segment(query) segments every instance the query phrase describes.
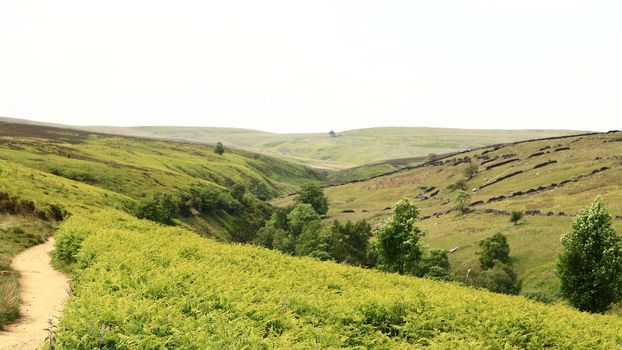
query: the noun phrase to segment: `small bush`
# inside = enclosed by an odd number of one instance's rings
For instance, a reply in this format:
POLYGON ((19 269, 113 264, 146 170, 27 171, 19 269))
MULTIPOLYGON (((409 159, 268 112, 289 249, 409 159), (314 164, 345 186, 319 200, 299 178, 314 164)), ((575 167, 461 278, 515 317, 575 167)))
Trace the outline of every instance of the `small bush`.
POLYGON ((520 287, 515 273, 511 265, 498 262, 491 268, 483 271, 477 276, 476 283, 479 286, 494 292, 506 294, 518 294, 520 287))

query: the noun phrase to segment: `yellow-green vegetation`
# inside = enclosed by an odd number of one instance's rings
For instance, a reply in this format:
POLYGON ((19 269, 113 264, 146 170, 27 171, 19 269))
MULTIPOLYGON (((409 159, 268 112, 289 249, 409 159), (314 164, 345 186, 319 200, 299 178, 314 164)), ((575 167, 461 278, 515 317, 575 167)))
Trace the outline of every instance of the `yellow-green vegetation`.
MULTIPOLYGON (((600 196, 614 219, 613 225, 618 232, 622 232, 622 141, 622 133, 608 133, 511 144, 474 150, 445 158, 431 164, 366 181, 324 188, 330 205, 328 220, 367 219, 376 227, 390 214, 392 205, 403 196, 414 200, 421 213, 418 226, 428 232, 422 241, 434 248, 454 251, 450 255, 451 264, 458 276, 464 277, 470 268, 474 274, 479 270, 477 254, 478 242, 497 232, 502 232, 507 236, 510 247, 510 258, 522 282, 522 291, 526 294, 544 294, 550 298, 557 296, 559 283, 554 271, 554 262, 561 247, 560 236, 570 231, 574 215, 582 208, 600 196), (470 198, 470 212, 462 215, 454 210, 456 196, 460 190, 456 184, 462 180, 470 198), (477 164, 479 171, 470 179, 466 179, 464 172, 470 164, 477 164), (524 218, 516 225, 510 222, 511 211, 522 211, 524 218)), ((278 205, 289 204, 293 198, 287 197, 273 201, 278 205)))
MULTIPOLYGON (((324 174, 301 165, 246 151, 227 149, 222 155, 215 153, 212 147, 206 145, 105 135, 43 126, 0 123, 0 189, 37 202, 61 204, 71 211, 89 211, 95 208, 114 207, 131 210, 139 201, 159 193, 167 193, 190 200, 202 189, 210 189, 228 196, 229 189, 237 184, 244 187, 247 193, 238 198, 248 207, 260 205, 252 198, 265 199, 293 191, 306 181, 320 181, 324 179, 324 174)), ((252 215, 243 216, 229 211, 206 213, 197 213, 188 208, 188 213, 181 220, 203 233, 227 240, 232 232, 253 230, 252 215)))
POLYGON ((175 348, 180 349, 332 349, 347 348, 402 349, 428 347, 448 349, 532 349, 549 348, 572 349, 611 349, 622 347, 622 321, 616 317, 581 313, 562 305, 546 306, 523 298, 500 295, 447 283, 392 274, 303 258, 296 258, 258 247, 224 244, 200 237, 183 229, 167 227, 134 218, 116 211, 107 211, 93 215, 71 218, 62 224, 57 242, 60 249, 75 236, 84 239, 74 270, 73 295, 62 316, 56 336, 58 349, 90 349, 94 348, 137 349, 175 348))
POLYGON ((565 130, 492 130, 403 127, 388 127, 351 130, 337 133, 332 137, 328 130, 324 133, 296 133, 282 134, 243 129, 223 128, 146 126, 130 128, 106 127, 88 127, 89 130, 149 137, 156 137, 210 143, 223 142, 225 146, 230 145, 268 154, 320 168, 341 169, 390 159, 426 156, 431 153, 441 154, 495 144, 531 139, 573 134, 578 132, 565 130))
POLYGON ((17 215, 4 213, 0 215, 0 330, 5 325, 19 317, 19 307, 20 303, 19 294, 20 290, 19 283, 19 275, 11 269, 10 264, 13 257, 21 251, 31 246, 44 242, 49 235, 54 231, 54 223, 40 219, 32 215, 17 215))

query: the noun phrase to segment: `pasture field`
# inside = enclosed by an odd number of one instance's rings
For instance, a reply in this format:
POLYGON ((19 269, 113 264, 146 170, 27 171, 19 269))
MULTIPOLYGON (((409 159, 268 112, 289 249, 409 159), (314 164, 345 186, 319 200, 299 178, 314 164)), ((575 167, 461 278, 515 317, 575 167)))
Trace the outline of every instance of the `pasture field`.
MULTIPOLYGON (((428 232, 423 241, 432 248, 448 249, 457 248, 450 258, 453 267, 459 275, 465 276, 469 269, 478 270, 476 251, 480 240, 498 231, 508 235, 511 250, 510 254, 523 283, 523 293, 538 292, 557 297, 557 280, 554 273, 554 260, 560 248, 560 235, 569 231, 574 215, 598 196, 602 198, 614 219, 614 227, 622 233, 622 133, 608 133, 510 144, 471 151, 448 157, 434 163, 365 181, 324 188, 331 204, 327 220, 367 219, 375 226, 380 225, 391 212, 392 205, 403 196, 414 200, 421 211, 420 227, 428 232), (452 209, 457 191, 449 187, 464 177, 464 169, 471 164, 477 164, 480 171, 466 183, 466 190, 471 196, 471 212, 463 216, 452 209), (514 209, 526 213, 525 219, 516 226, 509 223, 509 215, 514 209)), ((292 196, 273 200, 275 205, 285 205, 292 202, 292 196)))

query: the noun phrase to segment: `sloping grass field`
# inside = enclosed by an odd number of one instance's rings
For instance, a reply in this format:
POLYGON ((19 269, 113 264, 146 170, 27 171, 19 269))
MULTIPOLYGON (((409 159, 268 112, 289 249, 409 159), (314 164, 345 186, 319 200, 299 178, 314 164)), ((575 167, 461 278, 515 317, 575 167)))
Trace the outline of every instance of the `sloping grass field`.
MULTIPOLYGON (((367 219, 374 225, 380 225, 390 213, 390 209, 396 201, 403 197, 411 198, 421 210, 421 219, 417 225, 428 232, 423 241, 432 248, 447 249, 457 248, 450 256, 452 267, 461 276, 466 276, 468 270, 478 271, 478 242, 496 232, 503 232, 508 238, 511 249, 510 255, 521 279, 524 294, 543 293, 551 298, 556 298, 558 282, 554 272, 554 261, 560 248, 560 235, 569 231, 574 215, 598 196, 602 198, 614 219, 614 225, 618 232, 622 231, 622 133, 608 133, 519 143, 485 148, 459 154, 411 169, 365 181, 325 188, 330 204, 328 220, 367 219), (458 191, 449 188, 464 176, 464 169, 471 164, 478 164, 479 172, 466 183, 466 190, 471 196, 471 212, 463 216, 454 210, 454 199, 458 191), (509 215, 514 209, 526 213, 525 219, 516 227, 509 222, 509 215)), ((279 206, 291 203, 291 196, 273 201, 279 206)))
POLYGON ((337 349, 344 348, 405 349, 426 347, 444 349, 534 349, 549 348, 572 349, 611 349, 622 347, 622 320, 616 317, 580 313, 562 305, 549 306, 514 297, 470 289, 453 284, 384 273, 304 258, 296 258, 257 247, 217 243, 179 228, 164 227, 114 211, 107 211, 93 215, 72 218, 62 224, 57 241, 60 246, 79 237, 84 239, 77 255, 73 286, 74 293, 64 313, 56 335, 58 349, 337 349))
MULTIPOLYGON (((180 196, 187 195, 195 188, 211 188, 224 193, 235 184, 243 185, 251 194, 260 187, 270 197, 292 192, 307 181, 323 181, 326 174, 301 165, 246 151, 228 150, 222 155, 215 154, 212 147, 201 144, 184 143, 107 135, 33 125, 0 123, 0 186, 0 190, 5 190, 21 197, 31 198, 36 202, 60 204, 72 210, 90 211, 94 208, 113 207, 124 209, 132 208, 139 200, 157 193, 169 193, 180 196)), ((223 211, 220 215, 196 216, 185 221, 209 235, 226 240, 230 239, 231 227, 241 227, 240 219, 223 211)))

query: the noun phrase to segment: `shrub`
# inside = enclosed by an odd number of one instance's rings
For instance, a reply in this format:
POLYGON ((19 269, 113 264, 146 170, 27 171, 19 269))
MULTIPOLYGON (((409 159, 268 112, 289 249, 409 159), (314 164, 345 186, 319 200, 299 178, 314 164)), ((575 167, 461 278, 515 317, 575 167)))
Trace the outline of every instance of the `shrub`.
POLYGON ((433 279, 452 280, 453 276, 451 272, 448 254, 447 251, 438 249, 432 249, 428 254, 423 256, 420 266, 416 274, 421 277, 428 277, 433 279))
POLYGON ((309 183, 302 186, 300 191, 297 196, 296 202, 303 203, 311 205, 316 212, 321 216, 326 215, 328 211, 328 200, 324 193, 323 189, 318 185, 311 183, 309 183))
POLYGON ((231 191, 231 196, 236 200, 241 203, 245 203, 244 196, 246 192, 246 188, 244 185, 240 184, 234 184, 231 188, 230 193, 231 191))
POLYGON ((562 251, 558 259, 557 270, 561 283, 561 291, 562 297, 579 310, 593 312, 603 312, 609 309, 612 304, 622 299, 622 241, 611 226, 611 218, 602 201, 598 199, 589 206, 583 210, 573 223, 571 232, 562 237, 562 251))
POLYGON ((464 178, 460 179, 455 183, 448 186, 448 189, 453 192, 453 191, 460 190, 466 190, 467 186, 467 182, 466 179, 462 179, 464 178))
POLYGON ((508 294, 517 294, 520 289, 516 274, 511 265, 502 263, 497 261, 492 268, 483 271, 476 277, 476 284, 493 292, 508 294))
POLYGON ((479 246, 480 248, 478 252, 481 270, 484 270, 492 268, 496 262, 509 263, 509 253, 510 249, 506 236, 501 233, 495 233, 495 234, 479 242, 479 246))
POLYGON ((156 194, 140 202, 136 209, 136 217, 146 219, 165 224, 173 224, 173 219, 179 212, 178 203, 171 194, 156 194))
POLYGON ((252 186, 250 191, 257 199, 265 201, 271 199, 272 195, 269 190, 266 184, 262 182, 259 182, 252 186))

